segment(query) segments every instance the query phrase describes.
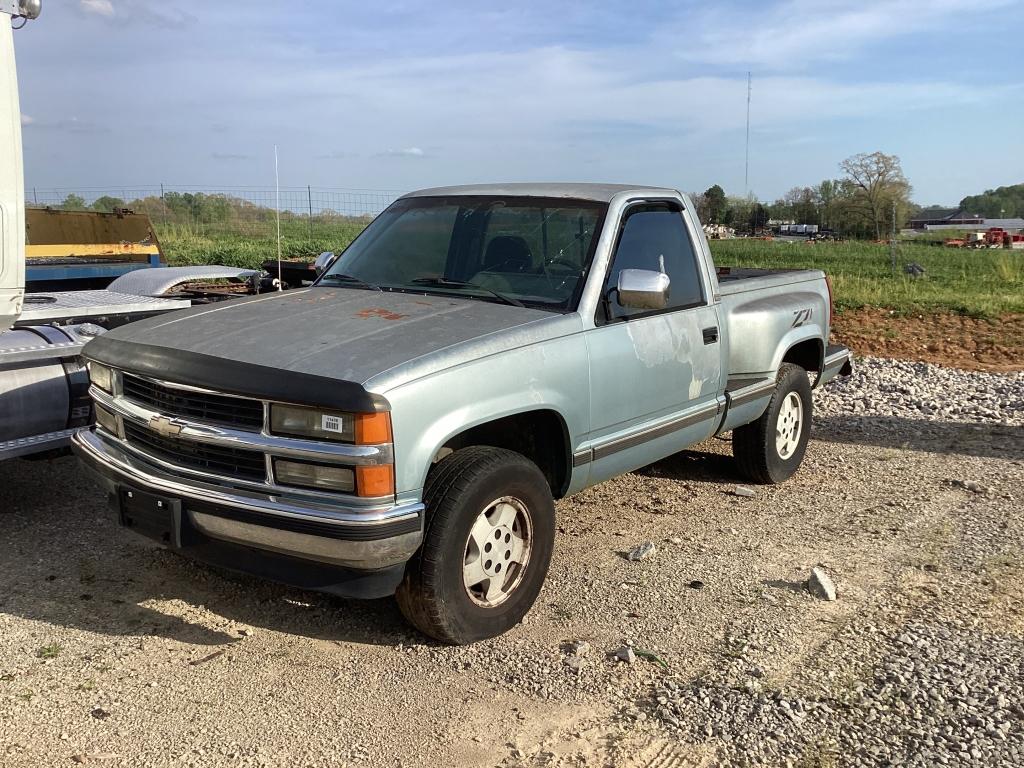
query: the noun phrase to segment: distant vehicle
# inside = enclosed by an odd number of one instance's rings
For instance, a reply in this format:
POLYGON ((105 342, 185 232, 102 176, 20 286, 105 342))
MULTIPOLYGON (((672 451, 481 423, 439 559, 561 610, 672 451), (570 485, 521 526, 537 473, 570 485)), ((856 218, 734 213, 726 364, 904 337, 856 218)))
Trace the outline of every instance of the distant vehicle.
POLYGON ((421 631, 445 642, 465 643, 500 634, 522 620, 542 588, 555 540, 554 500, 663 458, 714 435, 730 432, 739 471, 753 482, 778 483, 795 473, 805 453, 812 417, 811 389, 851 370, 849 350, 828 344, 832 306, 830 285, 820 270, 716 269, 692 204, 677 190, 613 185, 523 184, 430 189, 404 196, 376 218, 309 288, 160 317, 115 329, 86 346, 98 426, 74 436, 74 449, 110 493, 120 524, 197 559, 307 588, 362 598, 396 594, 403 613, 421 631))
POLYGON ((781 224, 779 227, 779 234, 783 236, 805 236, 817 234, 819 231, 819 225, 815 224, 781 224))
POLYGON ((947 247, 968 248, 1001 248, 1024 249, 1024 233, 1012 233, 1002 228, 994 227, 984 231, 976 231, 965 233, 964 237, 945 239, 942 244, 947 247))

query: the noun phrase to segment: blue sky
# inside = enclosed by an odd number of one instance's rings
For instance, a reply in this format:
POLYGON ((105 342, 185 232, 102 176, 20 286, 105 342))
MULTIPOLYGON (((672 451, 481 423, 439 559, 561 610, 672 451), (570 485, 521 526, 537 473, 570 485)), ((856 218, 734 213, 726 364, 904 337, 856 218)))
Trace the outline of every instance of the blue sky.
POLYGON ((743 194, 746 72, 753 71, 750 189, 762 199, 774 199, 792 187, 839 175, 838 162, 855 152, 879 150, 899 155, 919 203, 956 203, 961 197, 1000 185, 1024 182, 1024 66, 1012 29, 1024 30, 1024 4, 1017 0, 786 0, 782 2, 519 2, 492 6, 477 2, 388 3, 257 0, 193 3, 164 0, 44 0, 43 15, 15 34, 21 82, 27 183, 30 187, 265 186, 273 184, 273 144, 279 145, 282 185, 403 190, 440 184, 504 180, 574 180, 664 184, 695 192, 719 182, 730 194, 743 194))

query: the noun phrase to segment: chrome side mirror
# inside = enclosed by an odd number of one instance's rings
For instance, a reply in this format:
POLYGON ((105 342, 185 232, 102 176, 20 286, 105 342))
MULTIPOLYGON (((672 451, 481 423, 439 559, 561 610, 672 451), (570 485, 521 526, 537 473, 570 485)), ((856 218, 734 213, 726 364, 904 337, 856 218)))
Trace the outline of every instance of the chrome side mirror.
POLYGON ((335 256, 334 252, 321 252, 314 262, 314 268, 317 275, 318 276, 323 274, 334 260, 335 256))
POLYGON ((655 310, 664 309, 668 304, 670 289, 670 279, 666 273, 651 270, 631 269, 623 269, 618 273, 617 290, 617 300, 621 306, 634 309, 644 309, 655 310))
POLYGON ((19 0, 17 15, 28 20, 33 20, 39 17, 41 10, 42 0, 19 0))

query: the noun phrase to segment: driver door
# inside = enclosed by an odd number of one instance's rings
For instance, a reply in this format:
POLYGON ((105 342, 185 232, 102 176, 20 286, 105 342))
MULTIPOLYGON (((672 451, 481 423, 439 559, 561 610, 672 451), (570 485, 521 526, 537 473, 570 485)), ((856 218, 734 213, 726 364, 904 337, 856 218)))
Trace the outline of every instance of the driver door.
POLYGON ((642 467, 711 436, 717 424, 722 366, 718 307, 709 302, 710 288, 678 202, 645 202, 628 208, 622 218, 616 249, 604 285, 605 300, 595 320, 596 328, 585 332, 591 365, 591 484, 642 467), (669 304, 661 310, 634 309, 619 304, 616 289, 619 272, 623 269, 641 269, 665 272, 669 278, 669 304))

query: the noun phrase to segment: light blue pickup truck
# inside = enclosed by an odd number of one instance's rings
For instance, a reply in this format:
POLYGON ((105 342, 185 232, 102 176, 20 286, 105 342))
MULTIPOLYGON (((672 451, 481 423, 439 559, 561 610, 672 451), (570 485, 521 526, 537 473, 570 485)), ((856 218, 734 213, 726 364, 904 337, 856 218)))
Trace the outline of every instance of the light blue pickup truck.
POLYGON ((691 202, 674 189, 592 184, 505 184, 428 189, 403 196, 375 219, 343 253, 325 263, 313 287, 196 308, 135 323, 102 335, 86 346, 97 425, 74 438, 75 451, 103 480, 120 523, 199 560, 307 588, 366 598, 395 594, 404 613, 420 630, 445 642, 467 643, 504 632, 522 619, 542 588, 555 541, 555 500, 648 464, 716 435, 731 432, 738 473, 756 483, 778 483, 794 473, 804 457, 812 418, 811 389, 851 369, 848 349, 829 345, 831 290, 822 271, 716 269, 691 202))

